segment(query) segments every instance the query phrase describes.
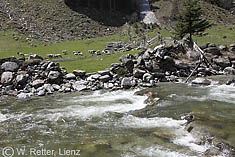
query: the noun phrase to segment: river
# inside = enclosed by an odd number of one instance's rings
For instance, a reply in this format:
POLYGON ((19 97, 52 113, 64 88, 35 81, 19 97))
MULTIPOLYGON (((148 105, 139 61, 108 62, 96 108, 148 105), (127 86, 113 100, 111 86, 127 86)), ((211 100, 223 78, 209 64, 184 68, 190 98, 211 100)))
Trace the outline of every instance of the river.
MULTIPOLYGON (((226 85, 213 85, 206 87, 194 86, 185 84, 167 83, 161 83, 158 87, 150 89, 146 89, 118 91, 106 91, 82 92, 63 94, 57 94, 49 96, 35 98, 29 101, 14 101, 6 103, 1 101, 0 106, 0 153, 7 155, 20 156, 74 156, 78 155, 82 157, 181 157, 202 156, 207 149, 213 146, 209 143, 199 144, 197 137, 185 130, 185 124, 187 121, 182 119, 183 116, 191 112, 197 114, 200 119, 200 124, 216 136, 235 146, 235 87, 226 85), (155 96, 161 98, 158 102, 151 106, 147 106, 144 102, 147 97, 144 93, 151 91, 155 96), (19 152, 21 150, 25 150, 24 155, 19 152)), ((224 152, 220 156, 227 156, 224 152)))

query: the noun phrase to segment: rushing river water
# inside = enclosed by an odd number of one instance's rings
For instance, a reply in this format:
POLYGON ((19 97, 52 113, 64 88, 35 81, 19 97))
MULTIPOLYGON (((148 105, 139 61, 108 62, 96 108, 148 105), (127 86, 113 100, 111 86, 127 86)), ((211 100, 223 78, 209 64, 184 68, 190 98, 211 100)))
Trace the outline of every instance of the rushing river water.
POLYGON ((164 83, 153 89, 146 89, 139 93, 145 93, 150 90, 156 96, 161 99, 155 104, 146 108, 144 100, 148 97, 134 94, 136 91, 129 90, 123 91, 102 91, 61 94, 38 98, 24 102, 1 103, 0 110, 0 150, 1 156, 4 152, 7 154, 14 153, 14 156, 24 156, 24 155, 17 155, 20 149, 25 150, 25 156, 76 156, 75 150, 79 150, 80 157, 174 157, 201 156, 212 145, 208 144, 198 144, 196 137, 189 133, 184 129, 186 120, 180 120, 182 116, 191 112, 196 113, 201 119, 200 125, 204 126, 216 136, 235 146, 235 86, 218 85, 206 87, 197 87, 181 84, 164 83), (43 154, 45 150, 49 152, 53 150, 52 154, 43 154), (7 152, 4 148, 8 148, 7 152), (134 110, 141 110, 136 112, 134 110))

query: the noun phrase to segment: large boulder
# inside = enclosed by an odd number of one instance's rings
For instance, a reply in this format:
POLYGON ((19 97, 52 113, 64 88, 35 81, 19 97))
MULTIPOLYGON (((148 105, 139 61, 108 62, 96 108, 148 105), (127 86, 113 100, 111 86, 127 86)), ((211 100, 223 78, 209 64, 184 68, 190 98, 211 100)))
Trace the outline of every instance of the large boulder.
POLYGON ((207 79, 203 78, 197 78, 193 80, 192 83, 192 84, 199 85, 205 85, 206 86, 211 84, 211 81, 207 79))
POLYGON ((132 82, 131 78, 130 78, 124 77, 126 78, 123 78, 121 82, 121 86, 126 89, 133 87, 132 86, 132 82))
POLYGON ((1 69, 5 71, 9 71, 13 72, 18 70, 19 66, 17 63, 13 62, 6 62, 1 65, 1 69))
POLYGON ((224 75, 235 75, 235 69, 232 67, 226 67, 223 71, 224 75))
POLYGON ((1 76, 1 83, 5 85, 11 84, 14 77, 13 74, 13 72, 3 72, 1 76))

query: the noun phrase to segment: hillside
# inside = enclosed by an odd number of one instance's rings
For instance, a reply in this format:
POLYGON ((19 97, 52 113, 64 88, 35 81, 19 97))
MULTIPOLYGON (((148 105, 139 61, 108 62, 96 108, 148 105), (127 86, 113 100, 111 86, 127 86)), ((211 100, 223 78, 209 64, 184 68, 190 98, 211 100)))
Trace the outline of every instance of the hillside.
MULTIPOLYGON (((58 42, 72 40, 77 40, 98 37, 105 36, 117 33, 124 29, 122 26, 130 20, 131 16, 130 12, 126 13, 121 9, 121 11, 114 11, 109 9, 106 5, 99 7, 100 9, 89 8, 86 6, 74 5, 74 3, 71 5, 66 4, 64 0, 40 0, 36 1, 32 0, 0 0, 0 30, 12 29, 25 35, 29 38, 38 39, 45 42, 58 42)), ((161 27, 171 29, 175 22, 175 18, 182 5, 182 0, 152 0, 151 3, 152 9, 161 23, 161 27)), ((201 5, 205 12, 205 16, 215 23, 231 25, 235 24, 235 15, 229 11, 203 1, 201 5)), ((117 8, 128 8, 125 4, 121 5, 117 3, 117 8)))
MULTIPOLYGON (((152 9, 155 13, 157 17, 160 21, 161 22, 161 26, 167 28, 167 29, 171 29, 174 25, 176 21, 176 17, 181 8, 182 8, 183 4, 182 5, 183 0, 153 0, 151 4, 152 8, 152 9)), ((203 12, 204 10, 204 14, 203 16, 208 19, 214 24, 231 25, 235 25, 235 12, 231 11, 232 10, 227 10, 223 8, 218 6, 219 5, 209 3, 205 1, 200 1, 200 5, 201 5, 203 12)))
POLYGON ((48 41, 53 42, 71 40, 75 40, 87 38, 92 38, 107 35, 113 34, 118 31, 120 27, 126 22, 125 17, 126 15, 119 12, 110 14, 105 11, 98 11, 95 9, 89 9, 85 7, 79 7, 74 10, 65 4, 64 0, 36 0, 38 1, 30 0, 0 0, 0 29, 13 29, 26 35, 33 38, 48 42, 48 41))

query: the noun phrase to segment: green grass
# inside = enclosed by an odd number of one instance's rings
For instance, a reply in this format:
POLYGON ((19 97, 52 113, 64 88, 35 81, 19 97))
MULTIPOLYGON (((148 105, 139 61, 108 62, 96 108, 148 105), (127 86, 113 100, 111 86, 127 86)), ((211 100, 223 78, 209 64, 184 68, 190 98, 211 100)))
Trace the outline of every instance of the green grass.
POLYGON ((194 40, 198 42, 198 44, 203 44, 208 42, 210 43, 214 43, 218 45, 222 44, 227 45, 229 46, 230 44, 235 43, 235 25, 217 25, 207 30, 206 33, 208 33, 208 35, 201 37, 194 37, 194 40))
MULTIPOLYGON (((91 56, 88 52, 88 50, 103 50, 108 42, 115 41, 121 41, 128 42, 128 37, 127 33, 122 33, 110 36, 96 38, 84 40, 70 41, 59 43, 51 44, 44 47, 42 42, 36 41, 26 42, 26 37, 18 34, 12 31, 8 31, 6 32, 0 32, 0 57, 3 58, 3 57, 16 56, 16 52, 20 51, 27 54, 32 53, 38 54, 44 57, 47 57, 47 54, 62 54, 62 50, 67 50, 69 54, 67 55, 63 55, 63 59, 54 59, 55 62, 58 62, 70 72, 75 69, 84 70, 87 72, 95 72, 99 70, 103 70, 110 67, 111 63, 118 62, 118 58, 123 54, 132 53, 130 54, 134 54, 138 51, 122 52, 109 55, 95 56, 91 56), (83 52, 84 56, 80 57, 74 56, 72 53, 73 50, 83 52), (19 37, 19 40, 17 41, 13 39, 13 35, 19 37), (37 47, 30 47, 31 44, 37 45, 37 47)), ((235 26, 225 26, 219 25, 207 30, 208 35, 201 37, 194 37, 194 40, 200 45, 207 42, 218 44, 223 44, 228 45, 235 42, 235 26)), ((157 36, 157 32, 160 32, 163 37, 172 36, 171 33, 164 29, 156 29, 148 33, 150 38, 157 36)))

